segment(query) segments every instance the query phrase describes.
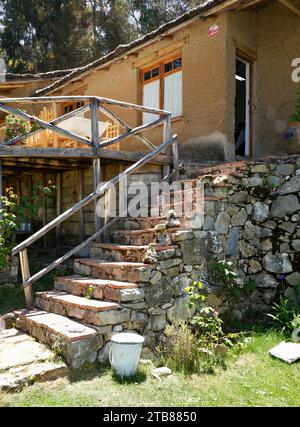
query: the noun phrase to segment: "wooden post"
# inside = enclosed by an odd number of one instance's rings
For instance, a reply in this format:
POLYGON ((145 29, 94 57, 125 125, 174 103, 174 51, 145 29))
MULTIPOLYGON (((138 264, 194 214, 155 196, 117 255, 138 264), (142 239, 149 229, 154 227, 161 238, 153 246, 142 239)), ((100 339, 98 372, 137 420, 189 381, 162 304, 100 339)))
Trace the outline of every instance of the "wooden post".
MULTIPOLYGON (((27 249, 22 250, 19 255, 23 282, 24 284, 30 277, 30 271, 29 266, 27 249)), ((24 288, 26 304, 26 308, 29 309, 33 308, 33 297, 32 286, 30 285, 25 288, 24 288)))
MULTIPOLYGON (((61 172, 58 172, 56 176, 56 216, 59 217, 61 213, 62 199, 62 194, 61 189, 62 191, 61 181, 62 183, 61 176, 61 172)), ((61 224, 59 224, 56 228, 56 247, 60 246, 61 242, 61 224)))
MULTIPOLYGON (((47 225, 47 203, 46 198, 44 198, 43 205, 42 210, 43 208, 43 214, 42 212, 43 220, 43 227, 47 225)), ((44 248, 47 248, 48 239, 46 234, 43 238, 43 244, 44 248)), ((44 173, 43 176, 43 187, 46 187, 47 184, 46 179, 46 173, 44 173)))
POLYGON ((177 139, 173 142, 172 146, 173 154, 173 158, 175 174, 175 181, 179 181, 180 176, 179 163, 178 143, 177 139))
MULTIPOLYGON (((165 142, 171 139, 171 115, 168 115, 165 119, 164 125, 163 128, 163 142, 165 142)), ((165 178, 170 172, 170 165, 164 165, 163 168, 163 178, 165 178)), ((166 154, 167 149, 162 152, 164 153, 162 154, 166 154)))
MULTIPOLYGON (((83 187, 84 179, 83 169, 79 169, 77 173, 78 181, 78 201, 82 200, 84 196, 84 191, 83 187)), ((79 232, 80 242, 83 242, 84 238, 84 211, 82 208, 79 212, 79 232)))
MULTIPOLYGON (((99 125, 98 121, 99 105, 99 101, 96 99, 92 99, 91 104, 91 122, 92 140, 93 146, 94 156, 97 156, 97 151, 100 145, 99 140, 99 125)), ((93 158, 93 175, 94 191, 96 191, 98 186, 101 181, 101 169, 100 158, 93 158)), ((94 226, 96 232, 101 228, 102 224, 101 218, 97 214, 96 208, 97 204, 97 199, 94 204, 94 208, 95 212, 94 215, 94 226)))
MULTIPOLYGON (((0 198, 3 196, 3 170, 2 161, 0 158, 0 198)), ((2 203, 0 199, 0 210, 1 208, 2 210, 2 203)), ((0 212, 0 220, 2 219, 2 215, 0 212)))

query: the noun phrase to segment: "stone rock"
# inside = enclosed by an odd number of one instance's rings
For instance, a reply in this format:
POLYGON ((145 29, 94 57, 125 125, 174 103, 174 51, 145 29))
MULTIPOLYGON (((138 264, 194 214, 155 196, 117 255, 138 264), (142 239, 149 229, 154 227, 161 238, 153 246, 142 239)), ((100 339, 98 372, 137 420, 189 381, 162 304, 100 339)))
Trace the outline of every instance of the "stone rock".
POLYGON ((194 239, 194 233, 191 231, 178 231, 172 235, 172 238, 173 242, 181 242, 186 240, 190 240, 194 239))
POLYGON ((243 207, 243 209, 241 209, 239 213, 232 217, 232 218, 231 222, 233 226, 243 226, 246 222, 248 218, 248 216, 246 211, 243 207))
POLYGON ((228 213, 226 212, 220 212, 218 215, 217 219, 214 226, 215 230, 218 234, 223 235, 227 234, 230 224, 230 217, 228 213))
POLYGON ((189 296, 185 296, 187 297, 181 297, 177 299, 176 300, 173 306, 167 310, 167 318, 169 322, 180 320, 186 321, 186 320, 190 319, 193 313, 193 310, 190 310, 188 306, 189 302, 189 296))
POLYGON ((253 208, 252 216, 252 220, 256 221, 257 222, 263 222, 268 218, 269 214, 269 208, 268 204, 260 202, 256 202, 253 208))
POLYGON ((158 260, 157 252, 154 247, 153 244, 150 244, 147 249, 145 256, 143 258, 142 262, 146 264, 156 264, 158 260))
POLYGON ((238 227, 234 227, 230 229, 226 250, 226 255, 231 256, 237 255, 239 251, 239 244, 240 228, 238 227))
POLYGON ((109 341, 99 350, 98 354, 97 359, 100 364, 105 364, 109 362, 109 356, 110 350, 112 345, 110 341, 109 341))
POLYGON ((281 229, 291 234, 293 234, 296 228, 296 224, 291 222, 287 222, 282 224, 278 227, 281 229))
POLYGON ((160 261, 157 267, 157 269, 164 272, 169 269, 179 265, 183 262, 182 261, 180 258, 174 258, 176 259, 171 259, 163 261, 160 261))
POLYGON ((176 256, 177 256, 176 251, 176 249, 167 249, 169 250, 160 251, 157 253, 157 257, 159 261, 167 260, 176 256))
POLYGON ((300 285, 300 274, 299 272, 295 272, 290 275, 286 277, 286 281, 292 286, 296 286, 295 287, 300 285))
POLYGON ((174 290, 174 285, 169 277, 163 276, 160 282, 156 285, 148 286, 145 290, 145 295, 146 301, 150 307, 157 306, 161 306, 167 303, 169 303, 172 298, 174 290))
POLYGON ((261 271, 262 270, 262 266, 261 266, 260 262, 254 259, 251 259, 249 262, 248 273, 251 274, 255 274, 261 271))
POLYGON ((279 177, 272 175, 268 177, 267 177, 266 181, 268 186, 272 188, 275 188, 280 186, 282 181, 279 177))
POLYGON ((237 193, 235 193, 229 198, 228 202, 231 203, 235 204, 240 205, 246 202, 248 202, 247 201, 249 197, 248 193, 245 191, 241 191, 237 193))
POLYGON ((192 265, 201 264, 205 261, 207 252, 207 248, 206 241, 205 239, 199 239, 197 238, 192 241, 184 241, 179 243, 182 254, 182 258, 184 265, 192 265))
POLYGON ((279 165, 278 164, 277 171, 280 175, 287 176, 291 175, 293 174, 295 170, 295 166, 292 164, 288 164, 284 163, 279 165))
POLYGON ((175 210, 170 210, 168 213, 166 223, 167 228, 178 227, 180 226, 180 222, 176 213, 175 210))
POLYGON ((126 220, 124 223, 124 227, 123 225, 124 230, 139 230, 139 225, 138 223, 134 221, 126 220))
POLYGON ((258 288, 277 288, 278 284, 278 281, 271 275, 267 273, 263 272, 263 273, 256 275, 258 276, 254 276, 251 278, 255 281, 258 288))
POLYGON ((150 283, 153 285, 158 285, 160 282, 162 278, 162 273, 159 271, 155 271, 153 276, 150 280, 150 283))
POLYGON ((272 217, 283 218, 287 215, 289 215, 293 214, 297 211, 300 210, 300 205, 298 199, 295 195, 289 195, 287 196, 281 196, 279 197, 273 202, 270 213, 272 217))
POLYGON ((121 323, 130 321, 130 310, 126 309, 121 309, 123 310, 111 310, 100 312, 96 314, 95 313, 95 318, 98 326, 109 325, 119 324, 121 323))
POLYGON ((300 220, 300 215, 298 214, 294 215, 293 215, 291 219, 293 223, 294 222, 299 222, 300 220))
POLYGON ((268 252, 272 251, 273 247, 272 241, 269 239, 265 240, 263 240, 260 244, 259 246, 259 250, 262 252, 268 252))
POLYGON ((168 226, 164 223, 160 223, 162 224, 157 224, 154 228, 156 233, 161 233, 166 231, 167 227, 168 226))
POLYGON ((263 180, 260 176, 256 175, 248 179, 247 184, 248 187, 255 187, 262 186, 263 184, 263 180))
POLYGON ((263 259, 263 265, 265 270, 269 272, 280 274, 281 273, 288 273, 293 271, 293 270, 288 254, 284 253, 282 254, 278 254, 274 255, 270 252, 270 253, 266 254, 264 258, 263 259))
POLYGON ((130 326, 132 329, 142 330, 145 328, 149 321, 149 318, 147 314, 137 311, 132 311, 131 317, 131 321, 130 326))
POLYGON ((155 357, 155 356, 151 349, 147 347, 143 347, 141 353, 141 358, 145 360, 150 360, 150 361, 154 359, 155 357))
POLYGON ((300 250, 300 239, 298 240, 293 240, 292 242, 292 246, 295 251, 299 252, 300 250))
POLYGON ((251 172, 254 173, 263 173, 263 174, 267 172, 267 165, 263 164, 257 164, 259 165, 255 165, 251 167, 251 172))
POLYGON ((155 333, 164 329, 166 325, 166 315, 164 314, 162 315, 155 315, 151 316, 151 328, 155 333))
POLYGON ((163 377, 172 375, 172 370, 166 367, 159 367, 161 368, 157 368, 153 369, 151 373, 155 378, 160 379, 163 377))
POLYGON ((296 176, 283 184, 282 187, 278 190, 279 194, 284 195, 294 193, 298 193, 300 190, 300 176, 296 176))
POLYGON ((212 230, 214 227, 214 218, 208 215, 206 215, 204 221, 203 230, 212 230))
POLYGON ((192 279, 188 277, 184 274, 185 275, 180 275, 179 277, 175 277, 174 281, 175 287, 175 292, 176 296, 179 296, 184 294, 187 287, 191 286, 192 282, 192 279))
POLYGON ((121 289, 120 292, 120 298, 121 302, 127 302, 136 301, 144 299, 145 295, 145 293, 143 289, 121 289))
POLYGON ((240 242, 240 246, 241 254, 242 258, 249 258, 255 255, 257 251, 257 248, 253 247, 252 245, 248 243, 243 240, 241 241, 240 242))

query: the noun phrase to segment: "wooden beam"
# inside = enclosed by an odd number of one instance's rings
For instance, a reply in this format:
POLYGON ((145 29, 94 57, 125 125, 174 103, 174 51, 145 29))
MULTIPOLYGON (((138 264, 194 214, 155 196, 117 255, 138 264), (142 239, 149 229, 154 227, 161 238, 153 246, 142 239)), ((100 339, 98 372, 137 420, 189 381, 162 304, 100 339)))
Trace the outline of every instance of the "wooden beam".
MULTIPOLYGON (((91 127, 93 147, 94 155, 97 156, 97 151, 100 145, 99 140, 99 122, 98 118, 99 110, 99 102, 96 98, 91 101, 91 127)), ((93 186, 94 192, 97 192, 98 185, 102 182, 101 175, 101 167, 100 158, 93 158, 93 186)), ((94 229, 95 233, 101 228, 102 224, 101 218, 97 214, 97 200, 95 200, 94 205, 94 229)))
MULTIPOLYGON (((63 149, 59 148, 41 148, 19 147, 8 147, 0 144, 0 157, 4 158, 17 157, 28 157, 58 159, 78 159, 85 160, 94 158, 95 156, 92 149, 86 148, 79 149, 77 148, 67 148, 63 149)), ((111 159, 128 162, 135 162, 141 159, 146 154, 139 152, 128 152, 99 148, 97 151, 97 157, 104 159, 111 159)), ((152 163, 161 164, 168 164, 172 162, 172 157, 164 155, 160 155, 159 157, 150 160, 152 163)))
POLYGON ((295 6, 288 0, 278 0, 279 2, 280 3, 285 6, 292 12, 299 16, 300 16, 300 9, 295 6))
MULTIPOLYGON (((82 200, 84 197, 84 176, 83 169, 79 169, 77 172, 78 186, 78 201, 82 200)), ((81 243, 84 239, 84 211, 82 208, 79 213, 79 239, 81 243)), ((59 216, 61 212, 57 215, 58 216, 59 216)))

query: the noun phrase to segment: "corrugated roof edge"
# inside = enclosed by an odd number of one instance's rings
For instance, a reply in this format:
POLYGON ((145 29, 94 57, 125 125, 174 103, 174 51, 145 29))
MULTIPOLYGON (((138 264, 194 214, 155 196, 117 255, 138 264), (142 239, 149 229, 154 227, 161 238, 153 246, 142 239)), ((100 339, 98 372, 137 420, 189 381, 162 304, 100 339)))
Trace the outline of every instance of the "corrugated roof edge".
POLYGON ((119 45, 115 50, 91 63, 75 69, 70 73, 50 85, 35 92, 35 96, 45 95, 50 92, 59 88, 72 79, 84 73, 99 67, 132 49, 141 45, 150 40, 183 23, 195 17, 200 13, 226 2, 228 0, 208 0, 177 18, 159 27, 155 30, 125 45, 119 45))
POLYGON ((66 70, 56 70, 43 73, 38 73, 34 74, 30 73, 19 74, 15 73, 8 73, 2 74, 0 73, 0 79, 2 78, 1 77, 5 77, 4 83, 7 82, 11 82, 15 81, 17 82, 21 81, 42 80, 47 80, 49 79, 62 77, 70 74, 75 69, 68 69, 66 70))

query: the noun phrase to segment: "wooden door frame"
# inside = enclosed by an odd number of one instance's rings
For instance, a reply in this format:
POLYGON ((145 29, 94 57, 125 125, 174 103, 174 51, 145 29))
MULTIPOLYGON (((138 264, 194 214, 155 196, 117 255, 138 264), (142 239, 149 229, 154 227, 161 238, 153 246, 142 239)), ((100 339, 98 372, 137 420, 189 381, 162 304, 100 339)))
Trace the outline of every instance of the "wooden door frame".
POLYGON ((236 49, 236 60, 240 58, 249 64, 249 143, 250 159, 253 160, 254 150, 254 112, 255 108, 254 101, 254 79, 255 67, 256 57, 250 55, 239 49, 236 49))

